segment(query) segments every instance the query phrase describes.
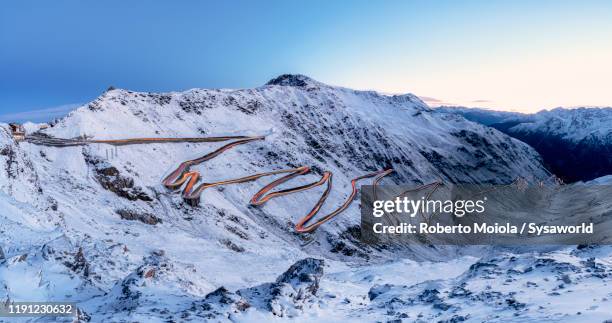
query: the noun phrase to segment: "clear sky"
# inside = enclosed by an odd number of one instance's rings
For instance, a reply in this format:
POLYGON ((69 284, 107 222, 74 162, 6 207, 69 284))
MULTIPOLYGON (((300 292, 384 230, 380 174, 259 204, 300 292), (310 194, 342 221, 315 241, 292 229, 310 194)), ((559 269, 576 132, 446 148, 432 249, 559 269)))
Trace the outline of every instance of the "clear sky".
POLYGON ((280 73, 303 73, 328 84, 393 93, 411 92, 427 99, 430 104, 453 104, 523 111, 532 111, 560 106, 612 106, 612 1, 234 1, 4 1, 0 13, 0 115, 18 115, 41 109, 51 114, 94 99, 110 85, 141 91, 169 91, 200 87, 244 88, 258 86, 280 73))

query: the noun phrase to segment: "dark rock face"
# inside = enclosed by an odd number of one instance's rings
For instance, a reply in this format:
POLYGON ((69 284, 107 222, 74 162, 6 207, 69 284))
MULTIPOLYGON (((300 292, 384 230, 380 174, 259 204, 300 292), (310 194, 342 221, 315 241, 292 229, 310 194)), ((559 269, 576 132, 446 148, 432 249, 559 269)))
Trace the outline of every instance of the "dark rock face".
POLYGON ((125 209, 122 209, 115 211, 122 219, 134 221, 138 221, 142 222, 146 224, 155 225, 162 222, 162 220, 154 215, 149 213, 143 212, 139 212, 131 210, 125 209))
POLYGON ((224 304, 230 304, 236 301, 236 295, 228 290, 224 287, 222 287, 224 286, 220 287, 214 291, 206 295, 204 299, 207 302, 214 302, 224 304))
POLYGON ((266 83, 266 85, 270 85, 291 86, 304 87, 308 85, 312 80, 306 76, 297 74, 296 75, 292 74, 283 74, 273 79, 266 83))
POLYGON ((144 193, 140 187, 135 187, 133 179, 128 177, 122 176, 119 172, 117 168, 111 166, 106 168, 96 169, 96 180, 100 183, 103 188, 131 201, 139 200, 146 201, 153 201, 146 193, 144 193))
POLYGON ((235 252, 244 252, 245 250, 244 248, 238 245, 229 239, 223 239, 219 241, 220 243, 229 249, 235 252))
POLYGON ((84 274, 82 275, 86 277, 90 276, 90 271, 89 264, 86 259, 84 255, 83 250, 80 246, 78 250, 77 253, 76 253, 72 262, 66 262, 63 264, 75 272, 84 274))
POLYGON ((277 278, 276 283, 280 284, 285 283, 292 285, 294 287, 299 287, 305 284, 311 294, 315 294, 318 289, 319 280, 323 274, 324 261, 322 259, 306 258, 297 262, 293 265, 284 273, 277 278))
POLYGON ((131 201, 139 200, 149 202, 154 201, 149 195, 145 193, 141 187, 135 186, 134 181, 132 178, 122 175, 117 168, 102 160, 96 157, 91 156, 83 151, 86 163, 94 167, 93 168, 95 173, 94 176, 96 180, 103 188, 131 201))
POLYGON ((352 256, 360 257, 364 259, 369 259, 370 255, 369 254, 371 246, 363 243, 361 239, 361 226, 351 226, 337 236, 330 235, 326 238, 331 247, 330 252, 349 257, 354 257, 352 256))
POLYGON ((6 156, 6 165, 7 175, 11 178, 15 178, 16 176, 14 166, 16 164, 15 157, 15 153, 14 149, 10 146, 9 147, 8 145, 0 149, 0 155, 5 156, 6 156))
POLYGON ((222 286, 205 296, 203 302, 199 303, 194 303, 191 307, 183 316, 188 316, 190 312, 198 312, 197 316, 203 317, 207 320, 220 320, 220 318, 227 317, 233 313, 243 312, 252 306, 248 301, 235 293, 228 290, 222 286))

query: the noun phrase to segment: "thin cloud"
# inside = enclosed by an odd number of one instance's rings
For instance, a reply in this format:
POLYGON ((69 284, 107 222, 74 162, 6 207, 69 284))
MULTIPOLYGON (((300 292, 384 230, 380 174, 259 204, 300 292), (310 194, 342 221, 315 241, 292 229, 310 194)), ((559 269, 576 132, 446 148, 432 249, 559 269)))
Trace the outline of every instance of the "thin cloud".
POLYGON ((492 102, 491 100, 481 99, 477 99, 479 100, 474 100, 471 102, 476 103, 488 103, 492 102))
POLYGON ((447 102, 443 100, 431 97, 423 96, 419 96, 420 99, 424 101, 427 105, 431 107, 448 106, 454 106, 458 104, 456 104, 451 102, 447 102))
POLYGON ((73 110, 80 106, 81 104, 76 103, 74 104, 68 104, 50 108, 19 112, 0 115, 0 122, 20 122, 20 123, 29 121, 32 122, 47 122, 57 118, 63 117, 73 110))
POLYGON ((420 99, 426 102, 441 102, 443 101, 436 98, 424 96, 419 96, 420 99))

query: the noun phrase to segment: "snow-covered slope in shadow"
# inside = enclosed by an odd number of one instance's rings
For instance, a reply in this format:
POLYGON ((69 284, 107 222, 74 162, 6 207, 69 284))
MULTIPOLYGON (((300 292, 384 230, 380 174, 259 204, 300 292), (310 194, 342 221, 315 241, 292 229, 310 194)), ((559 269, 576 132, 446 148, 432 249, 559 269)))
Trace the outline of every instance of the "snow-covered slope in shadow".
POLYGON ((568 182, 586 181, 612 173, 612 108, 578 108, 572 109, 558 108, 548 111, 544 110, 534 114, 524 114, 512 112, 497 111, 474 108, 450 107, 434 109, 439 113, 459 114, 470 120, 490 126, 529 144, 541 154, 547 167, 556 175, 568 182))

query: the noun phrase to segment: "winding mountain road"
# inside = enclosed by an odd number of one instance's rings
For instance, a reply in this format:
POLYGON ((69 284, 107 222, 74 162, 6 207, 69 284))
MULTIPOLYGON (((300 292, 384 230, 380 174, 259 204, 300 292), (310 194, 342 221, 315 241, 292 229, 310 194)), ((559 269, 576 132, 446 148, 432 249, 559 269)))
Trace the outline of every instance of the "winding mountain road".
POLYGON ((352 203, 357 193, 357 183, 363 179, 373 178, 372 185, 376 186, 383 178, 391 173, 392 169, 381 170, 363 175, 352 179, 351 183, 352 191, 341 206, 310 224, 311 220, 318 214, 332 190, 332 181, 333 173, 328 171, 324 172, 319 180, 305 185, 275 191, 271 191, 276 187, 298 176, 305 175, 311 171, 310 167, 306 166, 260 173, 229 180, 207 183, 202 183, 196 187, 201 177, 200 171, 191 171, 191 167, 212 159, 234 147, 255 141, 264 140, 264 136, 232 136, 181 138, 138 138, 107 140, 93 140, 85 138, 69 139, 56 138, 45 136, 34 135, 25 137, 25 141, 38 145, 58 147, 67 147, 94 144, 106 144, 118 146, 125 145, 158 143, 199 142, 214 142, 233 141, 199 158, 183 162, 161 182, 168 189, 176 190, 183 187, 182 195, 184 200, 190 205, 195 206, 199 205, 201 193, 207 188, 230 184, 250 182, 263 177, 282 174, 286 175, 273 181, 265 186, 252 196, 250 204, 256 206, 262 205, 273 198, 308 190, 326 184, 326 189, 310 212, 300 219, 295 226, 295 230, 300 233, 311 233, 319 227, 347 209, 352 203))

